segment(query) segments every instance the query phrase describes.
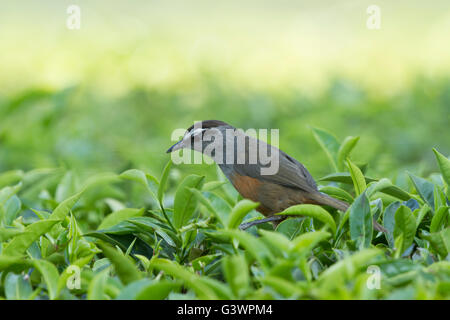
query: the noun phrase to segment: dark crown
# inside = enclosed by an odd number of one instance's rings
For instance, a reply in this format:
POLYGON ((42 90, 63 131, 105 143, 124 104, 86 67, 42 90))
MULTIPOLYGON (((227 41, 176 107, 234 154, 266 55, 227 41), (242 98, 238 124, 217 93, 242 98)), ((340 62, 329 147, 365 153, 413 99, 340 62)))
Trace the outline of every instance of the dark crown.
POLYGON ((198 122, 191 126, 187 129, 188 132, 192 130, 194 127, 194 125, 201 125, 201 128, 205 129, 214 128, 221 126, 227 126, 231 127, 230 125, 222 121, 218 120, 204 120, 200 123, 198 122))

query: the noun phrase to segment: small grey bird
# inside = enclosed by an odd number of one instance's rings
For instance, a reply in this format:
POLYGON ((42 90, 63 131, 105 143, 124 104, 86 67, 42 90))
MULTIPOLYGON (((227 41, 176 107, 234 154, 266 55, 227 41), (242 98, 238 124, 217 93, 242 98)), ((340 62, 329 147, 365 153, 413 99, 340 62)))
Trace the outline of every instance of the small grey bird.
MULTIPOLYGON (((263 141, 245 134, 244 132, 222 121, 216 120, 206 120, 197 123, 188 128, 183 138, 167 150, 168 153, 185 148, 192 149, 203 153, 213 158, 228 179, 239 193, 244 197, 260 204, 257 210, 265 216, 271 218, 264 221, 274 221, 281 219, 280 216, 272 217, 275 213, 281 212, 288 207, 298 204, 309 204, 326 205, 345 212, 348 208, 349 204, 331 197, 319 191, 316 183, 306 168, 297 160, 275 147, 268 144, 263 141)), ((374 228, 379 231, 384 231, 383 227, 374 221, 374 228)))

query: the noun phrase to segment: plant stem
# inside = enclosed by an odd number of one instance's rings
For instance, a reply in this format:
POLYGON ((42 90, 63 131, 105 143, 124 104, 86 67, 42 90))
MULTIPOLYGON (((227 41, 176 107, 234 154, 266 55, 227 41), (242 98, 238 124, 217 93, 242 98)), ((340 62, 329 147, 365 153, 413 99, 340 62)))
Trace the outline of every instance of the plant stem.
POLYGON ((167 214, 165 211, 164 207, 163 207, 162 203, 160 203, 160 207, 164 216, 164 217, 169 225, 169 226, 177 235, 179 234, 178 230, 174 227, 167 214))

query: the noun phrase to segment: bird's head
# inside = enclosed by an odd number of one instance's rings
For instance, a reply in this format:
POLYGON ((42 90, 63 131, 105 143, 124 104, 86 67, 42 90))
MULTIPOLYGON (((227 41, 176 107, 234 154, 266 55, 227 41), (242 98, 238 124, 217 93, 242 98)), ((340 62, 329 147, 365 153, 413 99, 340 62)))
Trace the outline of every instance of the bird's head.
POLYGON ((204 141, 204 136, 209 137, 214 135, 219 132, 223 132, 227 129, 235 129, 232 126, 222 121, 216 120, 204 120, 195 123, 187 129, 182 139, 169 148, 166 152, 168 153, 185 148, 188 149, 192 149, 201 152, 205 149, 205 144, 209 144, 211 141, 209 138, 207 142, 204 141))

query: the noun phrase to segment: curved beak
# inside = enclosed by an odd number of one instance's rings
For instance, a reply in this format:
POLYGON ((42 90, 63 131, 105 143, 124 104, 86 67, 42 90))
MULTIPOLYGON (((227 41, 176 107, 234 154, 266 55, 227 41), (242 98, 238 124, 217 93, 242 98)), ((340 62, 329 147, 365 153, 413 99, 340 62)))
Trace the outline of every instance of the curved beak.
POLYGON ((183 140, 180 140, 180 141, 176 143, 167 150, 166 153, 170 153, 172 152, 183 148, 183 140))

